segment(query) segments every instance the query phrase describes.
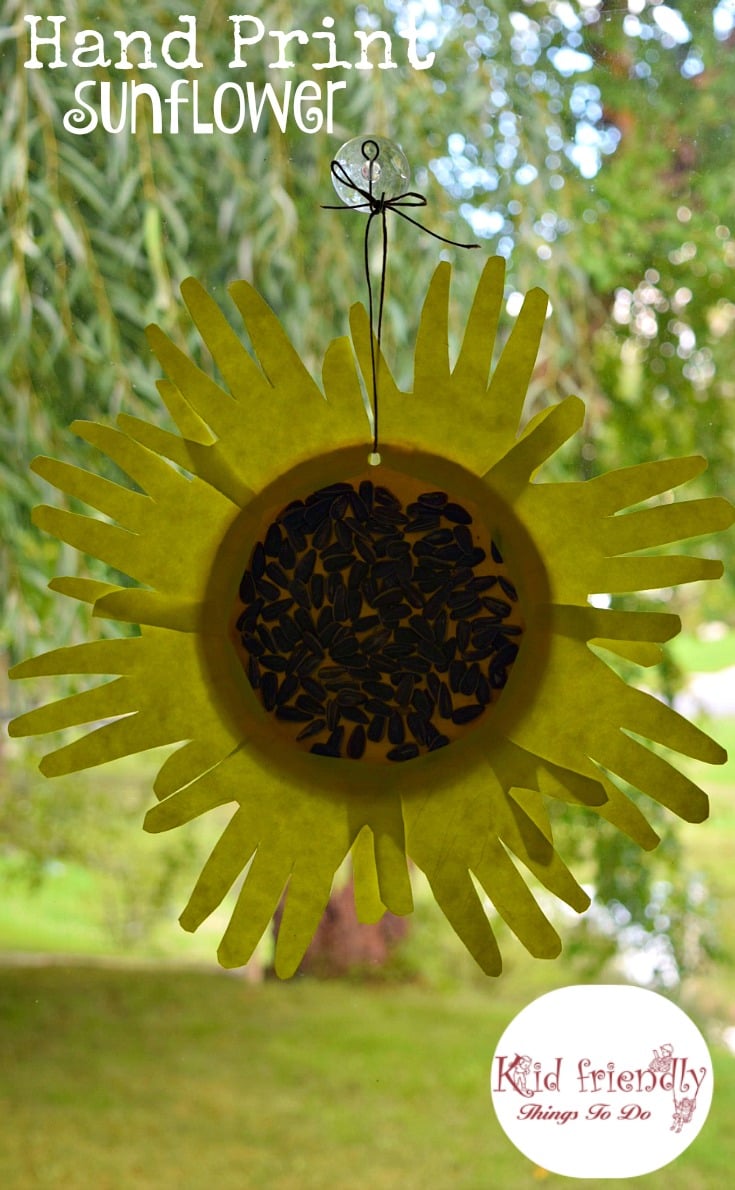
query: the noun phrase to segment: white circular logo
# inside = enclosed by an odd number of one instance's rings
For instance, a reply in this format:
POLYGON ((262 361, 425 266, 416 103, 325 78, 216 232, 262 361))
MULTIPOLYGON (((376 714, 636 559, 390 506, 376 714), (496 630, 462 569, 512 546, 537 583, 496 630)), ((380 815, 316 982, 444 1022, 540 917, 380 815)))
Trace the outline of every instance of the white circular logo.
POLYGON ((712 1061, 701 1033, 681 1009, 656 993, 632 986, 570 986, 544 995, 522 1010, 505 1031, 493 1057, 491 1084, 493 1104, 503 1130, 518 1149, 538 1166, 555 1173, 575 1178, 623 1178, 647 1174, 673 1161, 691 1144, 707 1118, 713 1091, 712 1061))

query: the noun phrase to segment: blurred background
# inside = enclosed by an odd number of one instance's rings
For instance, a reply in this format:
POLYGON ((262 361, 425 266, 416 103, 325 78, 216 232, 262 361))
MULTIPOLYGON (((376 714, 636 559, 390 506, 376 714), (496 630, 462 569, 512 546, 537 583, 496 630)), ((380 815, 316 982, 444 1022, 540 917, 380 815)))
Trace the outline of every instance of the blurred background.
MULTIPOLYGON (((439 258, 454 260, 453 301, 459 329, 487 255, 507 259, 506 336, 526 289, 539 284, 550 294, 551 308, 526 415, 575 391, 588 406, 584 431, 546 469, 547 478, 578 480, 650 458, 702 452, 710 468, 685 494, 731 496, 735 424, 735 0, 579 0, 339 4, 331 12, 338 58, 358 63, 357 31, 386 33, 396 68, 384 70, 386 38, 373 39, 373 69, 313 71, 326 55, 321 4, 250 3, 267 30, 306 31, 309 44, 289 43, 295 67, 274 71, 275 45, 253 46, 241 83, 348 82, 334 97, 334 133, 282 128, 270 111, 235 135, 194 135, 182 109, 180 132, 155 134, 143 99, 136 131, 74 133, 63 126, 81 79, 96 80, 87 100, 97 106, 105 82, 119 117, 123 81, 152 81, 164 96, 178 76, 157 53, 165 34, 181 29, 178 3, 63 5, 66 69, 28 70, 28 15, 52 16, 60 6, 0 1, 0 520, 0 713, 6 721, 44 693, 5 681, 6 666, 45 649, 118 630, 46 589, 54 574, 104 575, 100 567, 34 530, 31 508, 60 497, 27 469, 39 452, 84 465, 89 456, 67 428, 75 417, 111 421, 123 410, 167 425, 143 328, 154 320, 207 366, 178 295, 182 278, 195 274, 226 309, 228 282, 244 276, 264 293, 316 375, 330 338, 346 333, 349 305, 362 299, 362 214, 333 212, 329 162, 343 141, 372 131, 401 143, 428 204, 423 221, 445 237, 478 240, 480 253, 448 249, 393 218, 383 345, 401 380, 408 382, 422 296, 439 258), (149 32, 157 71, 81 70, 69 63, 76 30, 98 29, 115 60, 114 30, 149 32), (431 69, 413 69, 406 54, 413 21, 420 61, 435 55, 431 69)), ((649 856, 595 819, 557 817, 558 846, 595 898, 583 919, 558 917, 565 953, 555 964, 534 963, 498 924, 508 971, 492 983, 476 972, 416 877, 417 912, 409 922, 356 927, 346 871, 300 977, 284 987, 269 979, 270 937, 244 972, 224 977, 213 958, 227 912, 190 938, 175 919, 222 823, 206 821, 171 836, 146 836, 140 827, 161 753, 48 782, 36 772, 44 740, 13 742, 0 739, 0 1101, 0 1182, 11 1187, 245 1186, 466 1187, 562 1184, 514 1152, 495 1122, 486 1089, 494 1043, 516 1010, 547 989, 584 980, 639 982, 678 1000, 706 1032, 718 1082, 711 1117, 702 1135, 672 1169, 640 1179, 642 1187, 721 1187, 729 1183, 735 1148, 728 1122, 735 1105, 735 769, 689 768, 713 799, 709 824, 690 828, 646 805, 663 843, 649 856)), ((691 546, 725 561, 725 579, 613 604, 676 611, 684 623, 659 672, 644 681, 725 744, 735 743, 734 535, 691 546)), ((198 5, 198 79, 202 114, 231 73, 232 27, 220 4, 198 5)))

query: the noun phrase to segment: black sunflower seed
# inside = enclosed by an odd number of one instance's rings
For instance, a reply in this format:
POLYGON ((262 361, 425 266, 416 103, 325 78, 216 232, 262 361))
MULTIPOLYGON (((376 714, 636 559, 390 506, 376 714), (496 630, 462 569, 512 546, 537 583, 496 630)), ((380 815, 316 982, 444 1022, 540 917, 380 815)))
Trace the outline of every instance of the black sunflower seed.
MULTIPOLYGON (((369 713, 387 716, 391 715, 392 709, 388 703, 384 700, 376 697, 371 697, 365 701, 365 708, 369 713)), ((392 689, 391 696, 392 698, 392 689)))
MULTIPOLYGON (((345 687, 340 689, 337 695, 337 701, 341 708, 363 704, 366 700, 366 696, 360 689, 348 687, 345 687)), ((368 684, 363 682, 363 690, 368 684)))
POLYGON ((302 729, 302 730, 296 737, 297 742, 310 738, 324 730, 326 727, 326 722, 324 718, 314 720, 302 729))
POLYGON ((330 655, 334 660, 338 661, 350 656, 358 651, 359 645, 356 637, 349 635, 343 639, 332 643, 330 650, 330 655))
POLYGON ((367 616, 362 616, 355 620, 353 626, 355 631, 360 632, 369 630, 379 626, 380 624, 380 617, 377 615, 365 615, 367 616))
POLYGON ((507 602, 488 596, 482 596, 481 599, 482 606, 496 615, 505 618, 511 613, 511 607, 507 602))
POLYGON ((259 624, 256 630, 258 635, 265 646, 267 651, 272 653, 277 651, 271 634, 267 627, 263 624, 259 624))
POLYGON ((362 646, 363 652, 370 653, 380 650, 385 646, 390 639, 391 635, 390 631, 381 628, 381 630, 370 634, 369 636, 363 639, 362 646))
POLYGON ((395 698, 400 707, 407 707, 410 701, 415 681, 415 676, 411 674, 403 674, 400 678, 395 691, 395 698))
POLYGON ((449 666, 449 681, 451 689, 453 693, 459 693, 461 683, 465 673, 466 669, 464 662, 459 660, 453 660, 449 666))
POLYGON ((367 737, 373 742, 379 743, 384 738, 387 722, 386 716, 374 715, 367 730, 367 737))
POLYGON ((426 719, 430 718, 434 708, 433 702, 429 696, 424 690, 418 688, 414 690, 411 701, 416 711, 426 719))
POLYGON ((362 607, 362 596, 358 590, 348 588, 346 596, 346 607, 348 619, 355 621, 359 618, 362 607))
POLYGON ((487 678, 481 673, 479 677, 475 692, 475 698, 479 704, 485 706, 491 701, 491 689, 487 678))
POLYGON ((306 711, 290 705, 276 705, 275 710, 276 717, 287 722, 300 722, 302 723, 310 721, 313 717, 312 713, 306 711))
POLYGON ((326 664, 319 667, 319 678, 324 682, 331 684, 336 681, 341 679, 347 677, 347 670, 342 666, 338 666, 326 664))
POLYGON ((491 551, 492 557, 495 562, 499 564, 503 564, 503 558, 501 553, 499 549, 494 540, 491 540, 491 551))
POLYGON ((310 659, 318 664, 320 657, 312 657, 306 644, 301 643, 298 647, 292 650, 289 655, 286 669, 286 673, 289 674, 296 672, 301 676, 304 671, 304 667, 310 659))
POLYGON ((327 498, 331 499, 344 493, 349 493, 352 489, 352 485, 345 481, 334 481, 334 482, 319 489, 313 494, 313 499, 316 500, 327 498))
POLYGON ((398 745, 404 742, 405 736, 405 727, 403 718, 400 713, 394 710, 389 710, 388 723, 388 738, 391 744, 398 745))
POLYGON ((333 603, 334 615, 336 620, 341 621, 347 620, 348 616, 347 593, 346 589, 343 585, 339 585, 336 589, 333 603))
POLYGON ((427 744, 426 719, 416 712, 409 712, 406 717, 406 721, 409 729, 414 738, 419 744, 423 745, 427 744))
POLYGON ((489 655, 495 645, 496 640, 500 631, 499 627, 487 629, 475 634, 472 642, 476 651, 489 655))
POLYGON ((439 527, 439 516, 429 512, 428 508, 423 508, 421 513, 412 517, 405 526, 405 533, 424 533, 435 530, 439 527))
POLYGON ((395 747, 388 751, 387 758, 392 761, 399 762, 413 759, 419 755, 419 747, 414 743, 408 742, 395 747))
POLYGON ((289 674, 282 682, 279 688, 276 699, 276 704, 281 705, 287 702, 296 692, 300 683, 298 676, 294 674, 289 674))
POLYGON ((303 514, 302 524, 305 532, 315 534, 320 528, 328 517, 332 501, 330 497, 328 496, 324 498, 317 499, 309 506, 305 510, 303 514))
POLYGON ((364 725, 369 724, 370 720, 368 715, 358 706, 341 707, 341 716, 346 720, 364 725))
POLYGON ((455 608, 450 612, 450 619, 454 621, 474 616, 480 611, 481 605, 478 599, 474 599, 471 603, 455 608))
POLYGON ((308 590, 304 582, 294 578, 289 584, 288 587, 289 592, 300 606, 306 610, 310 610, 312 606, 308 590))
POLYGON ((496 660, 498 664, 506 667, 512 664, 516 657, 518 652, 518 646, 513 643, 509 643, 498 651, 496 660))
POLYGON ((293 606, 293 600, 290 596, 269 604, 262 609, 260 614, 265 621, 269 622, 277 620, 293 606))
POLYGON ((434 621, 433 631, 435 640, 438 645, 442 645, 446 636, 448 618, 446 610, 442 609, 436 617, 434 621))
POLYGON ((243 574, 240 584, 239 591, 239 596, 242 603, 247 605, 253 602, 256 597, 256 593, 254 577, 250 571, 246 570, 243 574))
POLYGON ((344 570, 351 566, 355 560, 355 555, 352 553, 346 553, 342 552, 324 559, 323 564, 325 572, 328 574, 344 570))
POLYGON ((343 517, 347 511, 349 506, 349 497, 346 491, 344 491, 332 501, 330 508, 330 516, 336 521, 343 517))
POLYGON ((498 581, 503 591, 506 595, 509 598, 514 602, 516 602, 518 598, 517 590, 512 582, 503 576, 499 576, 498 581))
POLYGON ((466 620, 461 620, 457 625, 456 637, 458 650, 463 653, 466 651, 469 646, 471 638, 471 630, 470 623, 466 620))
POLYGON ((296 556, 294 548, 289 538, 287 536, 283 541, 279 552, 278 559, 279 563, 284 570, 289 570, 293 569, 296 563, 296 556))
POLYGON ((307 676, 301 678, 301 684, 304 690, 314 698, 319 701, 323 701, 326 697, 326 691, 323 685, 313 678, 307 676))
POLYGON ((326 605, 319 610, 316 623, 317 633, 321 632, 326 626, 326 625, 334 622, 333 611, 332 606, 326 605))
POLYGON ((357 724, 349 736, 346 748, 346 755, 351 759, 359 759, 363 756, 366 745, 366 735, 364 727, 360 724, 357 724))
POLYGON ((495 646, 489 644, 481 648, 473 648, 466 650, 463 655, 465 660, 469 662, 483 661, 491 657, 495 650, 495 646))
POLYGON ((302 678, 305 675, 310 674, 321 664, 321 660, 318 656, 310 654, 305 650, 307 654, 302 662, 301 660, 297 666, 297 671, 302 678))
POLYGON ((434 491, 420 494, 418 497, 418 503, 427 506, 432 509, 443 509, 446 505, 448 501, 448 496, 446 492, 440 491, 434 491))
POLYGON ((298 645, 301 639, 301 632, 290 617, 284 615, 279 618, 278 625, 283 635, 287 640, 292 648, 298 645))
POLYGON ((454 539, 464 554, 471 554, 475 547, 474 539, 470 530, 468 529, 466 524, 457 524, 453 530, 454 539))
POLYGON ((431 669, 431 662, 425 658, 420 656, 411 656, 404 659, 402 663, 402 668, 413 674, 421 675, 425 675, 429 673, 431 669))
POLYGON ((316 573, 312 575, 310 582, 310 591, 313 606, 318 609, 322 606, 324 599, 324 576, 320 573, 316 573))
POLYGON ((449 689, 445 682, 442 682, 440 686, 438 701, 439 712, 442 718, 451 719, 454 710, 453 703, 449 689))
POLYGON ((241 637, 244 648, 251 654, 257 657, 262 655, 265 651, 265 647, 262 642, 255 636, 251 634, 246 634, 241 637))
POLYGON ((444 662, 444 654, 441 648, 432 642, 421 640, 418 644, 418 651, 419 655, 441 666, 444 662))
POLYGON ((350 570, 347 583, 349 589, 357 589, 361 587, 369 572, 369 566, 367 562, 358 560, 353 565, 350 570))
POLYGON ((449 738, 443 734, 437 734, 431 741, 429 744, 429 751, 434 751, 449 744, 450 742, 449 738))
POLYGON ((358 523, 363 523, 369 518, 369 509, 358 494, 352 491, 349 498, 352 511, 358 523))
POLYGON ((326 705, 326 716, 327 726, 330 731, 334 731, 339 721, 340 715, 340 708, 335 700, 329 700, 326 705))
POLYGON ((393 695, 393 691, 392 687, 384 683, 367 680, 363 683, 364 690, 375 698, 390 699, 393 695))
POLYGON ((459 692, 464 695, 470 696, 474 694, 476 689, 480 673, 479 665, 474 661, 467 669, 460 683, 459 692))
POLYGON ((288 663, 286 658, 279 654, 263 654, 259 660, 260 665, 265 668, 275 672, 285 672, 288 663))
POLYGON ((469 704, 456 708, 453 713, 452 718, 453 722, 457 725, 463 725, 473 721, 486 709, 480 704, 476 703, 474 704, 469 704))
POLYGON ((398 603, 380 609, 381 613, 381 620, 384 625, 396 626, 409 615, 411 610, 410 606, 404 603, 398 603))
POLYGON ((251 560, 251 569, 253 578, 261 578, 265 572, 266 564, 266 558, 264 548, 262 543, 258 542, 254 548, 251 560))
POLYGON ((296 565, 294 571, 294 578, 304 583, 308 582, 312 576, 316 559, 316 550, 312 548, 307 551, 299 560, 296 565))
POLYGON ((468 511, 458 504, 453 502, 448 502, 443 505, 441 511, 443 517, 455 523, 468 525, 472 522, 472 518, 468 511))
POLYGON ((307 694, 299 694, 296 700, 296 707, 303 711, 308 712, 309 716, 324 715, 325 707, 323 702, 315 699, 307 694))
POLYGON ((429 623, 421 615, 415 615, 410 617, 408 623, 411 630, 428 642, 434 643, 434 633, 429 623))
POLYGON ((374 498, 377 503, 384 507, 392 507, 400 512, 400 503, 393 493, 383 486, 377 485, 374 490, 374 498))
POLYGON ((340 624, 334 620, 326 620, 323 625, 318 629, 318 636, 321 643, 325 648, 329 647, 337 636, 340 630, 340 624))
POLYGON ((243 624, 252 620, 256 621, 264 605, 264 599, 258 595, 249 605, 242 614, 238 622, 238 628, 243 624))
POLYGON ((270 561, 265 568, 265 574, 279 587, 284 590, 288 589, 289 583, 288 577, 284 571, 276 561, 270 561))
POLYGON ((332 536, 333 522, 326 513, 323 520, 314 533, 312 539, 314 548, 320 551, 328 546, 332 536))
POLYGON ((358 537, 357 537, 354 544, 357 551, 365 562, 371 565, 376 561, 376 556, 375 552, 369 544, 358 537))
POLYGON ((469 580, 468 587, 477 593, 491 589, 498 581, 498 577, 494 575, 489 576, 477 576, 469 580))
POLYGON ((326 743, 323 744, 319 743, 312 745, 310 751, 314 754, 332 758, 339 758, 341 754, 341 747, 344 731, 343 727, 339 727, 333 730, 326 743))
POLYGON ((289 541, 295 553, 300 554, 306 547, 306 538, 302 530, 298 529, 294 525, 289 526, 284 523, 289 541))
POLYGON ((278 558, 283 539, 283 536, 279 525, 274 522, 269 527, 265 536, 264 543, 264 550, 267 555, 273 558, 278 558))
POLYGON ((474 592, 461 589, 449 594, 446 601, 447 605, 450 609, 455 609, 470 605, 479 604, 478 597, 474 592))
POLYGON ((278 680, 275 672, 268 672, 263 675, 260 685, 260 691, 264 706, 266 710, 271 711, 275 708, 278 689, 278 680))
POLYGON ((255 656, 251 655, 248 662, 248 677, 253 688, 256 689, 261 685, 260 668, 257 660, 255 656))
POLYGON ((374 494, 374 486, 370 480, 363 480, 359 486, 359 497, 369 512, 372 510, 374 494))

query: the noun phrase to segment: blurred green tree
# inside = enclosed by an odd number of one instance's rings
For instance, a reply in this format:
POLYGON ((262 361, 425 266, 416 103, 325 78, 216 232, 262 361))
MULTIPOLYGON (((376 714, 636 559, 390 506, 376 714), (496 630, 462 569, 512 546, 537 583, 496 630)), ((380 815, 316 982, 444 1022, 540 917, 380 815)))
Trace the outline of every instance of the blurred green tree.
MULTIPOLYGON (((345 332, 349 305, 364 298, 361 270, 362 215, 321 210, 332 198, 328 163, 344 139, 374 131, 400 141, 413 164, 413 184, 429 196, 428 223, 451 238, 467 239, 467 224, 485 251, 507 257, 508 324, 520 291, 539 283, 549 291, 553 308, 529 400, 528 414, 574 390, 585 396, 589 412, 584 436, 556 464, 558 474, 577 478, 653 456, 701 451, 712 460, 701 492, 728 490, 734 439, 735 354, 733 125, 724 118, 735 100, 732 3, 583 0, 512 0, 339 5, 333 30, 338 57, 355 65, 360 51, 355 33, 386 32, 392 40, 394 68, 384 69, 384 44, 375 39, 372 69, 339 68, 319 74, 347 85, 336 95, 333 135, 281 128, 272 113, 236 135, 192 135, 183 113, 180 133, 154 133, 142 99, 136 132, 73 134, 62 117, 78 104, 73 90, 82 79, 111 84, 113 113, 120 117, 121 81, 151 82, 165 95, 179 73, 161 61, 155 71, 102 68, 29 69, 29 13, 21 0, 4 0, 1 49, 0 192, 5 217, 0 227, 0 574, 0 647, 12 659, 89 633, 87 616, 46 591, 48 577, 92 565, 34 531, 29 513, 44 491, 27 466, 37 452, 85 463, 85 449, 65 429, 73 418, 113 419, 119 409, 165 418, 155 397, 155 371, 142 332, 150 320, 199 351, 176 292, 183 277, 194 273, 219 300, 230 280, 244 276, 258 287, 281 317, 310 366, 317 369, 329 339, 345 332), (411 19, 420 60, 436 55, 431 68, 417 71, 406 59, 411 19)), ((249 10, 264 22, 264 41, 249 52, 246 79, 258 89, 317 78, 312 64, 327 52, 309 34, 325 30, 323 5, 254 2, 249 10), (274 69, 271 30, 294 31, 297 20, 309 43, 288 42, 296 64, 288 72, 274 69)), ((387 353, 403 376, 424 290, 439 256, 456 255, 394 219, 385 321, 387 353)), ((205 4, 197 16, 197 52, 201 110, 209 112, 216 87, 231 77, 232 25, 220 5, 205 4)), ((66 14, 65 47, 79 29, 96 29, 111 47, 115 30, 132 30, 131 7, 117 0, 103 6, 81 0, 66 14)), ((727 587, 678 594, 674 604, 694 627, 703 614, 727 615, 727 587)), ((180 26, 178 4, 165 0, 139 17, 155 46, 180 26)), ((482 263, 478 253, 457 262, 454 296, 465 308, 482 263)), ((58 6, 39 1, 32 12, 46 19, 58 6)), ((656 594, 671 607, 670 591, 656 594)))

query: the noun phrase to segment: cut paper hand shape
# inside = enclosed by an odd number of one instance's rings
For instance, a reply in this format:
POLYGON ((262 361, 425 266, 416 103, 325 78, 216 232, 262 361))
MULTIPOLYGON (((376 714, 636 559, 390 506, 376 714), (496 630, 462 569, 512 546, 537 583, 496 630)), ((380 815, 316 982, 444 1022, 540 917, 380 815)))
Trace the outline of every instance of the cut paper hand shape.
POLYGON ((413 392, 399 392, 384 359, 380 361, 381 466, 368 467, 362 378, 369 375, 371 347, 364 308, 352 310, 352 340, 335 340, 325 355, 322 392, 309 375, 272 311, 246 282, 230 287, 255 353, 251 356, 216 304, 193 279, 182 285, 183 298, 228 390, 220 387, 154 326, 150 343, 168 377, 158 387, 180 433, 125 415, 114 429, 86 421, 73 429, 128 474, 137 491, 47 457, 34 461, 37 474, 108 519, 42 506, 34 514, 37 526, 127 575, 138 585, 127 588, 74 577, 53 580, 55 591, 92 604, 95 615, 140 625, 140 635, 61 648, 14 667, 13 678, 102 674, 114 680, 22 715, 10 727, 18 737, 86 724, 89 732, 45 756, 40 768, 52 778, 160 745, 177 745, 158 773, 146 830, 166 831, 226 803, 235 810, 192 892, 180 923, 194 931, 246 871, 218 956, 225 967, 246 963, 284 895, 274 964, 282 977, 295 972, 326 906, 335 872, 351 851, 358 915, 364 922, 413 909, 408 858, 423 871, 446 917, 486 973, 499 974, 501 963, 487 902, 535 956, 555 957, 561 941, 524 880, 524 870, 568 905, 583 911, 589 900, 553 847, 548 799, 593 809, 647 849, 658 836, 623 789, 627 783, 690 822, 707 817, 706 795, 668 761, 671 750, 716 765, 726 759, 719 745, 656 698, 629 686, 603 658, 605 652, 650 666, 680 626, 676 615, 602 610, 587 601, 594 593, 635 591, 719 577, 721 564, 711 559, 640 551, 724 529, 734 521, 730 504, 718 498, 649 503, 704 470, 701 457, 650 462, 577 483, 538 482, 536 471, 582 424, 583 404, 571 396, 518 429, 548 305, 540 289, 529 293, 498 363, 491 362, 503 297, 503 261, 493 258, 484 268, 454 367, 448 351, 449 265, 439 265, 425 300, 416 344, 413 392))

